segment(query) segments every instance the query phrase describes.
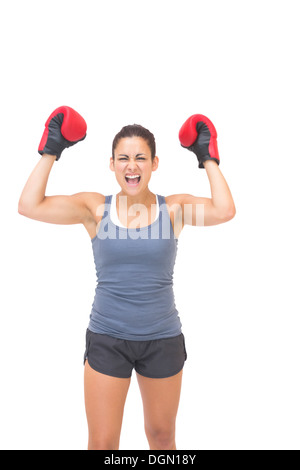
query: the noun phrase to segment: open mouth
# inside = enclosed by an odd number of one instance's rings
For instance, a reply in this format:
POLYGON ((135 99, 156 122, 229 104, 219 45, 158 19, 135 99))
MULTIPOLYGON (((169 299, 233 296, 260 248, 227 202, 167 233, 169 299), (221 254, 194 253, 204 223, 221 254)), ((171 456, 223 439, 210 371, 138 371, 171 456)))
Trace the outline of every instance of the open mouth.
POLYGON ((140 175, 129 175, 125 176, 126 181, 129 186, 137 186, 139 184, 141 177, 140 175))

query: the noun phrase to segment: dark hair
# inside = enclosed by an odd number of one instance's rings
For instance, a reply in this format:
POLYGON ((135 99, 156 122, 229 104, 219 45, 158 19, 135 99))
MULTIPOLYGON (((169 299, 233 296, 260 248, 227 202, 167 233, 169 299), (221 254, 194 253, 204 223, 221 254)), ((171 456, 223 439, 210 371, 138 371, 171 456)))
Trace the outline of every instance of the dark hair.
POLYGON ((151 157, 152 162, 156 154, 156 145, 154 136, 149 130, 138 124, 124 126, 121 130, 114 138, 112 146, 112 157, 114 160, 114 151, 118 144, 119 140, 126 137, 140 137, 144 139, 148 144, 150 148, 151 152, 151 157))

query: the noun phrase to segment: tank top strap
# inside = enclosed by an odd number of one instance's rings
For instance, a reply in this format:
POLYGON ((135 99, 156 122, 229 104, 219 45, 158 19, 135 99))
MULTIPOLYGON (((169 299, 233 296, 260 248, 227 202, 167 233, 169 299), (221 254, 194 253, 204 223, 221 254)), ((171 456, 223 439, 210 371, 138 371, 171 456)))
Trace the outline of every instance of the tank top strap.
POLYGON ((175 239, 171 218, 168 210, 166 201, 165 196, 160 195, 156 195, 158 196, 159 205, 160 229, 160 237, 168 239, 175 239))
POLYGON ((111 220, 111 216, 110 215, 111 209, 112 195, 106 195, 105 197, 104 212, 103 217, 108 217, 109 220, 111 220))
POLYGON ((110 207, 112 199, 112 195, 108 195, 106 196, 105 197, 105 210, 108 210, 109 212, 110 208, 110 207))
POLYGON ((157 194, 158 201, 159 205, 159 210, 163 212, 165 212, 167 210, 165 197, 161 195, 157 194))

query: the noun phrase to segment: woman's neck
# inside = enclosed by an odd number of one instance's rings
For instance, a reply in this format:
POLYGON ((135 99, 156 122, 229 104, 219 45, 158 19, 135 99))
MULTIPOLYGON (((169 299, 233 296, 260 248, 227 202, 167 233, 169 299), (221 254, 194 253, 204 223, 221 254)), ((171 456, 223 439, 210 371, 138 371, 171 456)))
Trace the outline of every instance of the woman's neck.
POLYGON ((133 205, 136 204, 141 204, 147 207, 151 206, 151 204, 155 204, 156 198, 155 194, 154 194, 148 189, 142 193, 135 196, 132 196, 127 194, 122 191, 116 195, 117 202, 117 206, 119 206, 119 197, 123 198, 122 199, 122 203, 127 202, 127 209, 133 205))

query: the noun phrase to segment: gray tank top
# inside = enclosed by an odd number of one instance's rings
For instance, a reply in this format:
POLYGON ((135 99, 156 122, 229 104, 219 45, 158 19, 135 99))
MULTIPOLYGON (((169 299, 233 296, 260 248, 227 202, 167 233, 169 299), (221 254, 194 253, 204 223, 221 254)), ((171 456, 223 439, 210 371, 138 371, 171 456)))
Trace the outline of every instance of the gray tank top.
POLYGON ((108 335, 122 339, 143 341, 177 336, 181 334, 181 324, 175 304, 173 289, 173 273, 176 257, 178 240, 175 236, 164 196, 157 195, 157 200, 159 204, 159 215, 151 225, 139 228, 127 228, 113 222, 110 215, 112 196, 106 196, 103 216, 98 229, 97 235, 92 240, 92 245, 97 278, 97 285, 88 328, 93 332, 108 335))

